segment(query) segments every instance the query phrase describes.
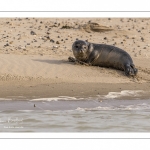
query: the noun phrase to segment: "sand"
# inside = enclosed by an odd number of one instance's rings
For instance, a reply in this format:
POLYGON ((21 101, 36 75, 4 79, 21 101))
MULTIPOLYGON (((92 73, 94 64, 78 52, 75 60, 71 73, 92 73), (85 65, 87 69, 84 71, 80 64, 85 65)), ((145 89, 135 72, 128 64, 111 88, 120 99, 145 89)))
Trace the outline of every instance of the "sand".
POLYGON ((148 91, 150 88, 150 42, 149 36, 150 32, 150 18, 0 18, 0 36, 1 40, 0 45, 0 57, 1 55, 0 64, 1 67, 0 72, 0 97, 21 96, 30 97, 43 97, 66 96, 85 96, 101 94, 106 94, 111 91, 132 90, 141 90, 148 91), (123 71, 116 70, 111 68, 106 68, 91 66, 78 65, 68 61, 69 56, 74 57, 71 48, 73 43, 76 39, 85 40, 94 43, 100 43, 112 45, 123 49, 129 53, 139 71, 136 78, 128 77, 125 76, 123 71))

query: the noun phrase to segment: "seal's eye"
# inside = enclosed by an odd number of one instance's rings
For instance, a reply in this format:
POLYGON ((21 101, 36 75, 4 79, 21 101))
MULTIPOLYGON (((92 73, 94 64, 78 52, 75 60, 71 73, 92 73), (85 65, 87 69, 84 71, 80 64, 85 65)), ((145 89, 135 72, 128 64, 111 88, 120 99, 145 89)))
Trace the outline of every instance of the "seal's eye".
POLYGON ((86 49, 86 47, 83 48, 86 49))
POLYGON ((78 48, 78 46, 74 46, 77 48, 78 48))

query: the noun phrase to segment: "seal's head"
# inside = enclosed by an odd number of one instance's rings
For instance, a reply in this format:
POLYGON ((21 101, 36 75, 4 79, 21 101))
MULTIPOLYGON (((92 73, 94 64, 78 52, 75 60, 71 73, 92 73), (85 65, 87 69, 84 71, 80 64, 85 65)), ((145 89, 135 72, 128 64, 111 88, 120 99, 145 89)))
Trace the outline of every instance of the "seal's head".
POLYGON ((72 46, 73 53, 75 57, 77 60, 86 61, 89 55, 90 51, 89 50, 89 45, 91 44, 86 41, 78 40, 74 42, 72 46))

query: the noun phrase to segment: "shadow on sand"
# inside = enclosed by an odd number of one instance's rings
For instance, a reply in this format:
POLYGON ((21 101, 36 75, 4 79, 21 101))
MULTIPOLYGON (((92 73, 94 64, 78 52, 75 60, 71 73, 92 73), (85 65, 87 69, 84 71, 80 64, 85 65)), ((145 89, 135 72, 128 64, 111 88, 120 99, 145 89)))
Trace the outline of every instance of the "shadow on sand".
MULTIPOLYGON (((55 65, 68 64, 72 65, 75 63, 70 62, 66 59, 67 60, 53 60, 47 59, 47 60, 33 59, 33 61, 37 61, 50 64, 57 64, 55 65)), ((102 67, 94 66, 92 67, 98 67, 100 70, 101 71, 103 72, 103 70, 101 70, 102 68, 108 73, 113 75, 111 76, 115 75, 124 76, 125 78, 124 72, 123 71, 112 68, 102 67)))
POLYGON ((49 60, 51 59, 46 60, 34 59, 31 60, 36 61, 37 61, 45 63, 54 64, 58 65, 63 64, 72 64, 67 60, 49 60))

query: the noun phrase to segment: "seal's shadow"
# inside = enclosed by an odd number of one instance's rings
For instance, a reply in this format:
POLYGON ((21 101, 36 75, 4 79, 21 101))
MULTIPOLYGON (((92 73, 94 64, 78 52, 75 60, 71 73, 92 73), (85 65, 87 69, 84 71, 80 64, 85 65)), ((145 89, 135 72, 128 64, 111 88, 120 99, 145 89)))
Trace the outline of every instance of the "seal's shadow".
POLYGON ((37 61, 50 64, 54 64, 58 65, 66 63, 64 64, 71 64, 69 61, 65 60, 49 60, 51 59, 46 60, 36 59, 32 59, 33 61, 37 61))
MULTIPOLYGON (((112 68, 103 67, 93 66, 91 67, 95 67, 99 68, 99 70, 103 72, 104 69, 105 71, 105 73, 114 75, 125 76, 123 71, 112 68)), ((55 65, 68 64, 73 65, 73 63, 68 61, 69 60, 51 60, 49 59, 45 60, 37 59, 32 59, 33 61, 37 61, 50 64, 57 64, 55 65)), ((88 67, 87 65, 86 67, 88 67)))

